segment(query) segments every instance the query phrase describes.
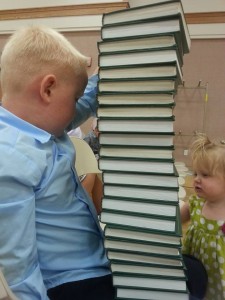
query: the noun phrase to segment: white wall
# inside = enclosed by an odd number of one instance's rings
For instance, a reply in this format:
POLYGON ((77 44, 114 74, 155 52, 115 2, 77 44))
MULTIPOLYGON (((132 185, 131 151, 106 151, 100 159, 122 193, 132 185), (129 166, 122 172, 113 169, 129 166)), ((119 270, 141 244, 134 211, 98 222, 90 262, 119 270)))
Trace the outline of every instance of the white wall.
POLYGON ((223 0, 182 0, 183 7, 185 12, 187 13, 200 12, 220 12, 225 11, 225 1, 223 0))
POLYGON ((10 34, 15 30, 22 26, 30 25, 41 24, 51 27, 58 30, 62 32, 79 31, 96 31, 100 30, 102 22, 102 15, 93 15, 89 16, 76 16, 60 17, 44 18, 30 19, 10 20, 6 20, 0 21, 0 34, 10 34))
MULTIPOLYGON (((0 0, 0 10, 13 9, 27 8, 44 7, 48 7, 68 5, 87 4, 102 3, 123 2, 123 0, 49 0, 51 1, 41 0, 0 0)), ((181 0, 183 5, 184 10, 186 13, 197 12, 208 12, 225 11, 225 0, 181 0)))
MULTIPOLYGON (((223 23, 219 23, 215 24, 189 24, 188 26, 190 34, 192 39, 204 39, 221 38, 225 38, 225 24, 223 23)), ((225 10, 225 1, 223 0, 182 0, 183 7, 185 13, 217 12, 224 12, 225 10)))
MULTIPOLYGON (((0 20, 0 34, 7 34, 12 32, 19 27, 29 24, 44 24, 61 31, 81 31, 100 30, 102 17, 101 15, 95 15, 91 16, 79 16, 57 17, 36 19, 0 20)), ((43 0, 10 0, 0 0, 0 10, 25 8, 48 7, 82 4, 87 4, 102 3, 123 2, 123 0, 53 0, 49 1, 43 0)), ((225 23, 221 23, 219 24, 192 24, 188 25, 190 35, 192 39, 197 39, 201 38, 205 39, 210 38, 225 38, 225 23)), ((202 12, 220 12, 225 11, 225 0, 182 0, 183 7, 185 13, 202 12)))
POLYGON ((123 0, 49 0, 51 1, 42 0, 0 0, 0 10, 13 9, 31 8, 40 7, 47 7, 62 6, 71 5, 86 4, 105 3, 119 2, 123 2, 123 0))

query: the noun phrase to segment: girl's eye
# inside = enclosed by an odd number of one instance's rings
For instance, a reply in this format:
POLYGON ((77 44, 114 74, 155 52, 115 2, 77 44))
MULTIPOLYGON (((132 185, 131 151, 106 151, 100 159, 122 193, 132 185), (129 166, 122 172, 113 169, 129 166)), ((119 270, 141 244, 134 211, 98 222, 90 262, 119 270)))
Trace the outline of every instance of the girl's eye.
POLYGON ((194 176, 195 177, 199 176, 203 177, 207 177, 210 175, 207 173, 195 173, 193 174, 194 176))
POLYGON ((210 175, 206 173, 203 173, 202 176, 204 177, 208 177, 210 175))

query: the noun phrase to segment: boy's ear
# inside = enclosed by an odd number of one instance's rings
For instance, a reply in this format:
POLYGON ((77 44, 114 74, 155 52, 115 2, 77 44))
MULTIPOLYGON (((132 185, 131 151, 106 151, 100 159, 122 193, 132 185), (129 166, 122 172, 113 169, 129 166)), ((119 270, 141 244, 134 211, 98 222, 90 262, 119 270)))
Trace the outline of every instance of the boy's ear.
POLYGON ((53 75, 51 74, 44 76, 41 82, 40 90, 40 94, 43 101, 47 103, 51 102, 51 98, 52 98, 53 91, 56 85, 56 77, 53 75))

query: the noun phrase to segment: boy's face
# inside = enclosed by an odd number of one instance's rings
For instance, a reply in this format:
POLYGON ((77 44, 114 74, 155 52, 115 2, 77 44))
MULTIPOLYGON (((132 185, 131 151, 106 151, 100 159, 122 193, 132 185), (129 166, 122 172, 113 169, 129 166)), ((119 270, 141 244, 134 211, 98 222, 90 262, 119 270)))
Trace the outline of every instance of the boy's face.
POLYGON ((62 135, 65 129, 71 122, 75 116, 76 108, 76 103, 78 99, 82 96, 87 83, 87 74, 84 74, 76 78, 75 77, 66 82, 64 81, 59 81, 57 85, 57 91, 55 94, 54 104, 52 113, 53 113, 52 117, 55 121, 54 126, 54 135, 58 136, 62 135))

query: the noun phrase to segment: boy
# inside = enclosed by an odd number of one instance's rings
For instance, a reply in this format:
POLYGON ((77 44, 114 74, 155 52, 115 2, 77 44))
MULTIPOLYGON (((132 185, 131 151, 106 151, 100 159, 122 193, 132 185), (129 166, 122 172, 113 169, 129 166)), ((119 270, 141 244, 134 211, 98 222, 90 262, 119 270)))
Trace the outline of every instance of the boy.
POLYGON ((0 265, 12 290, 19 299, 24 300, 68 299, 97 300, 114 300, 114 293, 109 265, 103 245, 103 237, 94 205, 88 195, 82 187, 74 167, 74 149, 69 137, 64 131, 72 121, 74 127, 78 126, 94 112, 94 104, 90 102, 91 98, 91 90, 87 90, 87 94, 82 97, 87 81, 86 60, 62 35, 52 29, 38 26, 32 26, 16 31, 4 47, 1 58, 2 107, 0 107, 0 184, 1 188, 0 203, 0 217, 1 221, 0 232, 0 265), (77 103, 75 109, 75 102, 81 97, 77 103))

